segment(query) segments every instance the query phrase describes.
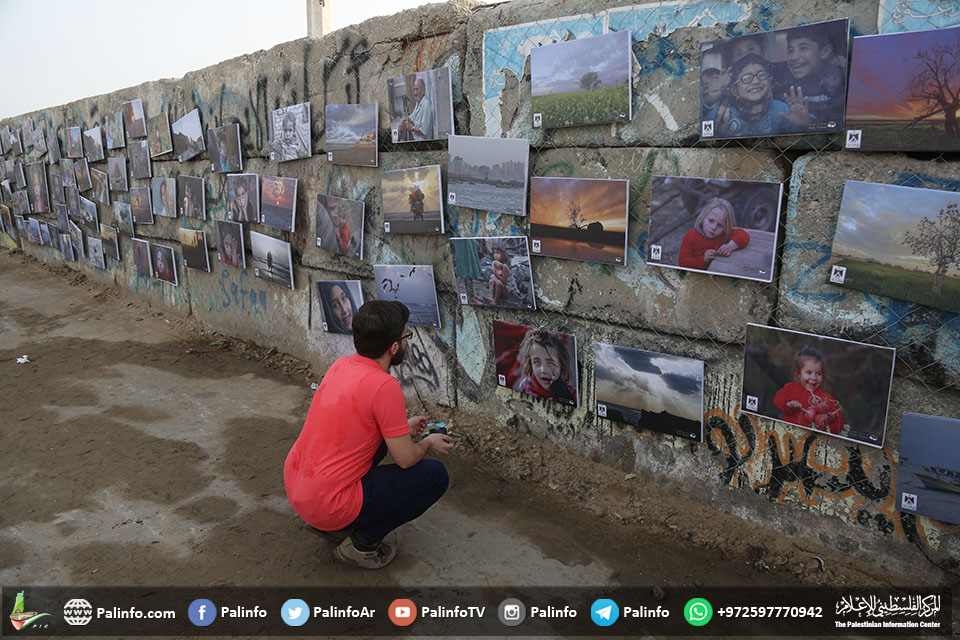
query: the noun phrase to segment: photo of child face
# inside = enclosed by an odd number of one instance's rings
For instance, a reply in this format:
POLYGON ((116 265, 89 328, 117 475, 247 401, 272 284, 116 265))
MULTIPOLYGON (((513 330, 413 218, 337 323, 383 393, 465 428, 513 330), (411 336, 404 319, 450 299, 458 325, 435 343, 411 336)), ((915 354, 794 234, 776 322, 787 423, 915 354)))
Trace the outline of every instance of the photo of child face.
POLYGON ((352 326, 352 321, 353 313, 351 300, 347 293, 339 286, 332 286, 330 293, 330 303, 331 309, 338 322, 344 327, 348 328, 352 326))
POLYGON ((282 138, 283 144, 291 146, 296 144, 296 123, 294 113, 287 113, 284 117, 282 131, 282 138))
POLYGON ((798 382, 808 391, 812 393, 816 391, 820 386, 822 381, 822 364, 814 358, 804 358, 800 367, 796 373, 798 382))
POLYGON ((734 79, 734 91, 741 100, 752 102, 760 102, 766 99, 771 95, 773 76, 764 65, 754 63, 745 65, 738 78, 734 79))
POLYGON ((706 237, 711 239, 724 236, 726 229, 725 212, 721 209, 714 207, 706 216, 703 221, 702 226, 703 232, 706 237))
POLYGON ((536 381, 545 389, 549 389, 554 382, 560 377, 561 371, 559 359, 559 355, 556 348, 535 344, 530 351, 530 360, 531 370, 536 381))
POLYGON ((237 205, 240 210, 245 210, 247 206, 247 191, 245 186, 242 183, 237 186, 236 191, 236 199, 237 205))
POLYGON ((787 64, 793 78, 799 80, 807 77, 818 72, 823 62, 831 56, 831 46, 820 46, 815 40, 805 37, 799 38, 793 38, 788 41, 787 64))
POLYGON ((239 264, 238 245, 236 238, 230 234, 226 234, 223 240, 225 259, 227 263, 235 266, 239 264))
POLYGON ((734 63, 749 54, 755 54, 763 57, 763 49, 760 40, 756 38, 740 38, 735 42, 732 53, 733 57, 732 63, 734 63))

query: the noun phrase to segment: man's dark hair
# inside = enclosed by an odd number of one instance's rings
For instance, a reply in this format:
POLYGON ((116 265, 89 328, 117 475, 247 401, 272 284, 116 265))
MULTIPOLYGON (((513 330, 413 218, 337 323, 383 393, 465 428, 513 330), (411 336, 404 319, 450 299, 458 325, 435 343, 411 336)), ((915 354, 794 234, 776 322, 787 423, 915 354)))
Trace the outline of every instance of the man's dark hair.
POLYGON ((404 328, 409 318, 410 312, 406 305, 397 301, 372 300, 362 305, 354 316, 352 322, 352 327, 354 343, 357 353, 362 356, 375 359, 383 355, 393 343, 399 341, 402 337, 404 328))

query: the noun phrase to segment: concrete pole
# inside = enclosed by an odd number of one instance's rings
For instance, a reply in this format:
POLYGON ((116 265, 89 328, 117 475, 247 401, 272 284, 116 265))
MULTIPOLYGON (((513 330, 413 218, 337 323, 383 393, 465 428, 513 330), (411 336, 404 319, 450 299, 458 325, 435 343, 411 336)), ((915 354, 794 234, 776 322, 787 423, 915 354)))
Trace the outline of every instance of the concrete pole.
POLYGON ((333 0, 306 0, 308 37, 315 38, 319 38, 333 30, 333 0))

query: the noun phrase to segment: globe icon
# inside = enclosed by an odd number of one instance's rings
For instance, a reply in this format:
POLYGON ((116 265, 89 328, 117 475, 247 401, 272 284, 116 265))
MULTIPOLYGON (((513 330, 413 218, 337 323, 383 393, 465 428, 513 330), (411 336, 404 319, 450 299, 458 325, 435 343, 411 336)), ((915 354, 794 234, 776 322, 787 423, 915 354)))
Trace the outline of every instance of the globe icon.
POLYGON ((80 626, 88 624, 92 619, 93 609, 90 603, 83 599, 70 599, 64 606, 64 619, 69 625, 80 626))

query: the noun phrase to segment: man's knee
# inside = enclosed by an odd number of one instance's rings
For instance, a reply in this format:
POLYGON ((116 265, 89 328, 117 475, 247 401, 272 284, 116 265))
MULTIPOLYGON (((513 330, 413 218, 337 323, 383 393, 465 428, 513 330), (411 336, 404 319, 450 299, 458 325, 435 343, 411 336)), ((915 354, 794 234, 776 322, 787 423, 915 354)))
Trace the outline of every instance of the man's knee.
POLYGON ((430 486, 436 488, 438 497, 445 492, 449 484, 449 475, 446 468, 443 463, 438 460, 430 459, 420 460, 417 467, 422 467, 421 472, 424 478, 424 482, 430 486))

